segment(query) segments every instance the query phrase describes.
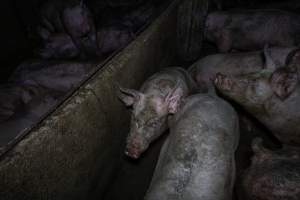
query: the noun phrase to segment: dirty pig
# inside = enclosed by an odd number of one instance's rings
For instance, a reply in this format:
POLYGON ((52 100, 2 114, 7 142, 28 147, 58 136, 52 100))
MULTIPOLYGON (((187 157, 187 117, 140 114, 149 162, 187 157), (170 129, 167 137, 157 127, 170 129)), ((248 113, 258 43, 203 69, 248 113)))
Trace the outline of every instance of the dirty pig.
POLYGON ((190 96, 184 101, 170 122, 170 133, 166 142, 161 151, 151 184, 144 200, 232 200, 233 185, 235 181, 235 158, 234 154, 238 144, 239 138, 239 123, 237 114, 230 105, 215 94, 207 94, 204 93, 190 96))
POLYGON ((160 136, 168 128, 167 123, 169 117, 177 111, 177 104, 179 104, 182 99, 192 93, 195 89, 195 83, 184 69, 175 67, 173 68, 167 68, 153 75, 144 82, 139 91, 137 90, 122 88, 121 86, 118 96, 124 102, 126 106, 131 106, 132 110, 130 132, 127 138, 127 144, 125 153, 129 156, 136 159, 147 149, 151 142, 160 136))

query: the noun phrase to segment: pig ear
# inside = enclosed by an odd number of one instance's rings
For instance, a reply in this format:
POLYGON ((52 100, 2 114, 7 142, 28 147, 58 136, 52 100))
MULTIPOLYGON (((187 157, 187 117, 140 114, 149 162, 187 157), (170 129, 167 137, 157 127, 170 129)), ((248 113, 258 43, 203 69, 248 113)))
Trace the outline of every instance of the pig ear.
POLYGON ((287 68, 288 67, 283 67, 278 69, 272 74, 272 75, 270 79, 272 89, 277 96, 282 100, 286 99, 295 89, 298 83, 298 78, 297 71, 295 67, 287 68))
POLYGON ((123 101, 126 106, 132 106, 135 102, 139 100, 142 94, 136 90, 132 89, 122 88, 124 87, 119 87, 119 90, 117 96, 118 94, 119 99, 123 101))
POLYGON ((177 87, 165 97, 165 101, 167 104, 168 108, 168 112, 172 114, 175 114, 178 110, 182 99, 183 93, 182 95, 182 90, 178 87, 177 87))
POLYGON ((265 68, 270 70, 273 71, 278 67, 271 55, 270 50, 270 48, 268 44, 267 44, 264 46, 263 53, 265 60, 265 68))

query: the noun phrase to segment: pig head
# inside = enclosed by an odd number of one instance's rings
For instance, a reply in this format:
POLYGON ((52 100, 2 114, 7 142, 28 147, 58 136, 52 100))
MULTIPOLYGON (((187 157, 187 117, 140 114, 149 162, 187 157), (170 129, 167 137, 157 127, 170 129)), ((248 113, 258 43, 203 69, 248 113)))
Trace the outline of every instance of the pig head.
POLYGON ((184 95, 182 88, 176 87, 165 96, 162 96, 150 94, 145 94, 136 90, 130 89, 120 88, 119 98, 124 102, 126 106, 132 107, 132 114, 131 121, 130 132, 127 139, 126 149, 125 153, 129 156, 136 159, 147 149, 150 143, 160 136, 163 132, 167 130, 167 123, 169 115, 176 113, 184 95))
POLYGON ((80 4, 78 4, 72 7, 69 7, 65 8, 62 14, 63 23, 65 27, 66 31, 71 37, 74 43, 84 56, 95 54, 96 48, 97 50, 96 39, 96 29, 94 21, 91 13, 84 3, 81 0, 80 4))
POLYGON ((283 142, 291 145, 300 144, 299 108, 300 92, 298 71, 297 67, 300 66, 293 62, 290 62, 287 66, 278 68, 274 70, 265 69, 258 72, 241 76, 226 76, 221 74, 217 74, 215 81, 216 86, 222 94, 228 97, 244 107, 249 112, 253 115, 275 134, 278 139, 283 142))

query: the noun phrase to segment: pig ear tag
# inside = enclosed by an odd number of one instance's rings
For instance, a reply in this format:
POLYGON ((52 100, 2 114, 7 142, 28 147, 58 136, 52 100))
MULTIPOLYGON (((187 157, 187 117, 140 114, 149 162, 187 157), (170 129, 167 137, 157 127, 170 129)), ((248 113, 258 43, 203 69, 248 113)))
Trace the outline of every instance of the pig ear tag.
POLYGON ((119 90, 117 95, 122 102, 127 106, 132 106, 136 101, 140 99, 140 95, 138 91, 137 90, 124 88, 119 86, 119 90))

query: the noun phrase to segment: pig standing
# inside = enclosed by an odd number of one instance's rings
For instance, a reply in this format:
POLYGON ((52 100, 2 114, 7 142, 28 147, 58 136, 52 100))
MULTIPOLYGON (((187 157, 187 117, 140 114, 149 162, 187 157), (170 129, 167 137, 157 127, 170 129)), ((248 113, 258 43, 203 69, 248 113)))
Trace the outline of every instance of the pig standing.
POLYGON ((212 79, 214 79, 217 73, 221 73, 227 75, 241 75, 250 73, 258 71, 264 68, 270 68, 285 65, 286 59, 298 48, 294 47, 270 47, 266 45, 263 51, 258 51, 238 53, 231 53, 210 55, 203 58, 198 61, 191 66, 188 70, 191 75, 194 79, 199 87, 203 88, 207 88, 210 83, 212 79))
POLYGON ((131 89, 120 88, 119 97, 127 106, 132 106, 133 110, 131 118, 131 123, 130 132, 127 139, 126 149, 125 153, 129 156, 136 159, 147 149, 150 143, 161 135, 167 128, 167 121, 170 115, 176 112, 177 106, 183 98, 192 93, 195 88, 195 83, 184 69, 180 68, 167 68, 155 74, 146 80, 139 91, 131 89))
POLYGON ((215 95, 209 94, 193 95, 187 98, 172 119, 170 126, 170 135, 161 152, 159 160, 149 189, 144 200, 215 200, 231 200, 235 176, 235 164, 234 153, 238 144, 239 133, 238 118, 236 113, 232 107, 226 102, 215 95))
POLYGON ((210 13, 206 19, 205 38, 209 41, 215 43, 221 52, 227 52, 232 49, 243 50, 255 50, 262 49, 266 43, 267 44, 286 47, 291 46, 297 46, 300 42, 300 16, 299 14, 278 10, 233 10, 229 11, 219 11, 210 13))
POLYGON ((256 138, 252 144, 254 153, 252 160, 251 166, 245 173, 243 179, 242 187, 240 190, 240 199, 251 200, 255 199, 264 200, 300 200, 300 149, 295 147, 291 147, 285 146, 281 149, 274 151, 269 150, 265 148, 261 145, 262 140, 256 138))
POLYGON ((215 84, 222 94, 228 97, 244 107, 244 108, 266 126, 281 142, 292 145, 300 145, 300 128, 299 124, 300 114, 300 96, 299 77, 297 68, 300 62, 294 60, 297 54, 286 67, 281 67, 275 70, 264 69, 259 72, 246 75, 233 77, 234 76, 227 76, 220 74, 218 74, 215 80, 215 84))

